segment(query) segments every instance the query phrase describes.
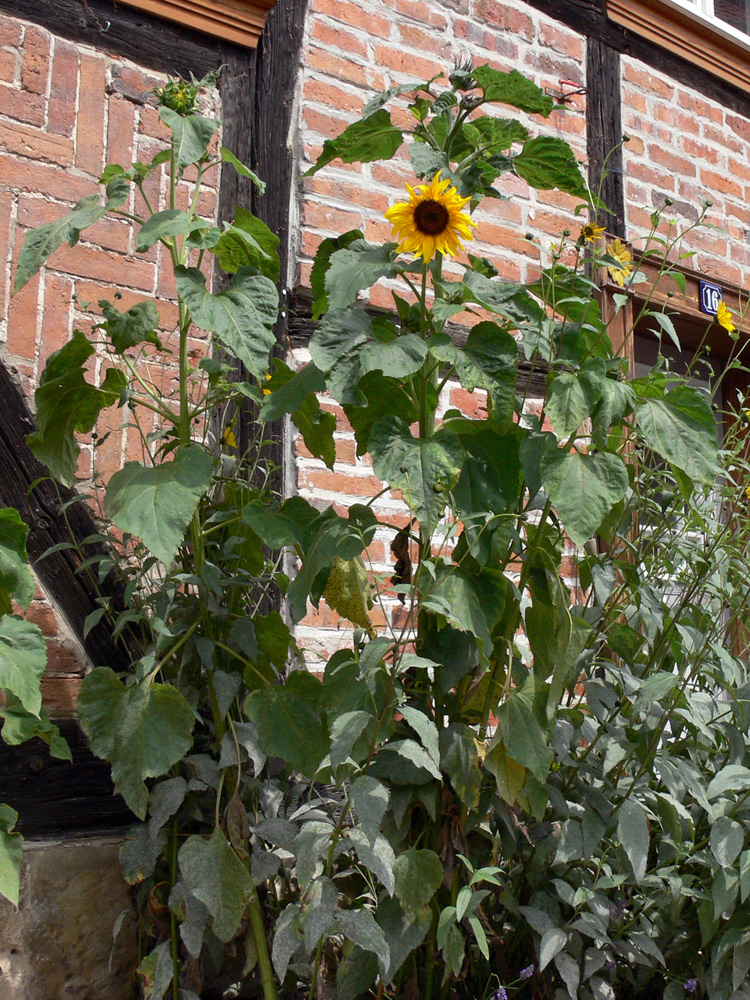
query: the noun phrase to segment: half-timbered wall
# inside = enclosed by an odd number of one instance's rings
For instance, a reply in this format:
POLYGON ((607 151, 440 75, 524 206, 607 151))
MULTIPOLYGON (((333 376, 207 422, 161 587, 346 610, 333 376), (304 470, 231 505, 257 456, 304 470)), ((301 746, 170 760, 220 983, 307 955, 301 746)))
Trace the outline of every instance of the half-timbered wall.
MULTIPOLYGON (((176 311, 158 246, 147 257, 135 255, 130 224, 107 217, 86 231, 76 247, 62 246, 51 262, 19 293, 11 298, 12 276, 27 230, 61 216, 79 199, 98 192, 97 181, 106 162, 129 164, 137 159, 147 160, 163 146, 168 133, 159 118, 150 91, 165 79, 130 61, 114 58, 95 48, 70 42, 35 24, 0 15, 0 255, 6 265, 0 287, 0 356, 30 399, 48 356, 68 341, 75 327, 88 332, 98 320, 98 300, 120 296, 121 308, 145 298, 157 298, 167 338, 176 326, 176 311)), ((71 632, 41 588, 30 613, 49 637, 50 656, 45 688, 47 705, 56 717, 72 714, 83 664, 75 646, 60 639, 71 632)), ((96 431, 107 439, 96 448, 90 438, 83 446, 78 473, 84 490, 96 475, 106 478, 128 458, 136 457, 137 435, 128 431, 129 411, 117 409, 107 412, 96 431)), ((216 213, 218 176, 214 171, 203 199, 202 212, 213 217, 216 213)), ((163 197, 163 167, 148 180, 149 196, 156 205, 163 197)), ((167 370, 149 373, 169 385, 171 373, 167 370)), ((190 187, 183 183, 182 198, 187 199, 190 187)), ((102 359, 97 359, 92 375, 96 377, 102 359)))

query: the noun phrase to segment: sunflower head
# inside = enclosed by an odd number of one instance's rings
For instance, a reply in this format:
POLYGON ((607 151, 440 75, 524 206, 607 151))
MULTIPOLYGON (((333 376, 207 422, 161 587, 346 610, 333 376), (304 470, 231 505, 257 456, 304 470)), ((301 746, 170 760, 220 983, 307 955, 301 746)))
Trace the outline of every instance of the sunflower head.
POLYGON ((441 179, 439 172, 430 183, 413 188, 407 185, 411 197, 409 201, 396 204, 386 211, 385 216, 393 227, 393 234, 400 241, 398 250, 421 256, 425 263, 429 262, 436 252, 445 255, 455 255, 463 250, 459 237, 468 240, 474 239, 470 228, 477 224, 461 210, 471 199, 461 198, 449 179, 441 179))
POLYGON ((735 332, 736 328, 733 322, 733 317, 731 312, 722 300, 719 300, 716 316, 718 324, 730 333, 730 334, 735 332))
POLYGON ((600 239, 605 230, 605 226, 599 226, 592 222, 588 222, 582 226, 580 237, 581 242, 587 242, 594 243, 600 239))
POLYGON ((608 266, 607 269, 614 282, 623 288, 633 269, 631 253, 625 246, 620 239, 615 239, 606 246, 607 254, 619 262, 619 266, 608 266))
POLYGON ((190 83, 181 78, 167 80, 167 84, 162 88, 156 88, 154 92, 160 105, 168 107, 184 117, 189 115, 198 110, 197 94, 202 83, 194 81, 190 83))

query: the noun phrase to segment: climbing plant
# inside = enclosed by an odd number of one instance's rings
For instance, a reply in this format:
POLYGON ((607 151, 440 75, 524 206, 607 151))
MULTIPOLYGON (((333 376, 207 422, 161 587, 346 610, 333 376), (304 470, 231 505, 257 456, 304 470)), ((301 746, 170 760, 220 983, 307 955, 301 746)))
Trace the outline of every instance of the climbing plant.
MULTIPOLYGON (((389 159, 407 145, 416 180, 390 212, 394 241, 372 245, 358 230, 321 243, 311 277, 316 327, 307 364, 297 372, 277 358, 269 371, 279 272, 275 237, 247 211, 221 229, 197 215, 201 177, 214 164, 254 176, 214 139, 220 124, 200 114, 196 88, 173 82, 158 95, 172 143, 150 163, 107 167, 104 196, 85 199, 65 218, 29 234, 19 260, 15 287, 20 288, 58 247, 109 211, 131 220, 139 253, 161 242, 174 269, 180 324, 167 338, 152 303, 125 310, 105 302, 92 336, 80 332, 48 361, 37 395, 37 430, 28 443, 62 482, 75 478, 79 435, 91 431, 103 407, 125 406, 144 448, 144 461, 127 463, 106 484, 104 515, 121 532, 114 556, 94 558, 98 571, 124 574, 128 607, 119 612, 103 603, 88 626, 136 629, 142 648, 126 676, 99 664, 85 680, 78 705, 93 752, 111 761, 115 785, 138 818, 121 851, 124 875, 136 888, 147 951, 138 969, 147 998, 276 995, 505 998, 512 992, 592 998, 703 992, 718 999, 740 988, 750 965, 747 673, 739 628, 748 597, 741 402, 732 434, 720 452, 712 398, 661 353, 652 372, 632 380, 602 318, 597 276, 608 271, 623 293, 613 297, 618 317, 639 274, 631 252, 594 222, 599 208, 567 143, 540 132, 540 121, 565 111, 522 75, 481 66, 380 94, 339 138, 327 141, 312 173, 332 163, 389 159), (404 498, 406 527, 391 529, 394 570, 384 578, 373 571, 367 548, 383 527, 372 498, 341 513, 274 494, 262 454, 263 424, 290 415, 312 455, 333 466, 335 421, 317 402, 324 391, 342 407, 378 478, 404 498), (509 176, 572 195, 590 218, 540 253, 539 275, 526 284, 503 281, 490 261, 462 250, 482 224, 471 217, 484 198, 499 198, 509 176), (353 626, 353 643, 331 657, 321 678, 305 670, 288 627, 322 599, 353 626), (245 400, 257 408, 256 446, 241 455, 227 414, 245 400), (443 405, 443 389, 455 383, 478 395, 485 411, 471 417, 443 405), (369 610, 394 595, 403 604, 405 625, 374 629, 369 610), (169 207, 155 211, 145 196, 144 180, 162 165, 168 174, 169 207), (361 294, 381 280, 393 291, 392 311, 370 310, 361 294), (194 327, 209 331, 219 352, 193 363, 190 344, 194 327), (165 393, 152 376, 153 361, 174 366, 176 393, 165 393), (406 95, 412 126, 397 129, 386 106, 406 95), (285 615, 262 611, 271 584, 285 593, 285 615), (188 209, 178 207, 188 167, 198 173, 188 209), (209 291, 207 261, 228 274, 222 291, 209 291), (531 406, 529 373, 544 377, 545 397, 531 406), (107 368, 96 386, 86 376, 92 355, 107 368), (284 553, 297 563, 290 582, 280 570, 284 553), (248 380, 229 381, 238 362, 248 380)), ((642 251, 677 282, 677 235, 657 212, 642 251)), ((647 302, 637 320, 678 341, 672 319, 647 302)), ((5 671, 0 678, 36 727, 41 702, 24 700, 5 671)), ((736 335, 726 307, 718 321, 736 335)))

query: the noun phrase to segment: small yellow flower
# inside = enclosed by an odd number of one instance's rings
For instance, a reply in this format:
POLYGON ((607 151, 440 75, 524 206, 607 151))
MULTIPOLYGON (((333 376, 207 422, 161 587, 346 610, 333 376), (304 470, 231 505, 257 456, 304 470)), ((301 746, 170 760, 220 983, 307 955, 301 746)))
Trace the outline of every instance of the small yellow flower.
POLYGON ((745 491, 746 496, 749 500, 750 498, 750 486, 748 486, 745 491))
POLYGON ((420 255, 426 264, 437 253, 454 256, 463 250, 459 237, 468 240, 474 239, 470 227, 476 226, 475 222, 461 210, 471 199, 461 197, 448 178, 441 180, 439 171, 429 184, 420 185, 416 188, 406 185, 411 196, 409 202, 397 203, 385 212, 385 217, 392 224, 394 236, 400 240, 399 251, 420 255))
POLYGON ((718 324, 730 333, 734 333, 736 328, 732 321, 733 317, 731 312, 722 300, 719 300, 716 317, 718 324))
POLYGON ((581 233, 581 239, 593 243, 600 239, 605 231, 605 227, 590 222, 582 226, 581 233))
POLYGON ((615 283, 624 288, 626 281, 632 273, 632 256, 629 250, 625 246, 620 239, 616 239, 607 245, 607 254, 619 262, 621 266, 619 267, 608 266, 607 270, 615 283))
POLYGON ((223 440, 224 444, 228 446, 233 448, 237 448, 237 442, 236 437, 231 427, 227 426, 224 430, 223 435, 223 440))
MULTIPOLYGON (((263 388, 263 395, 267 395, 271 394, 272 390, 268 388, 263 388)), ((265 377, 267 381, 271 379, 272 377, 271 373, 267 373, 265 377)))

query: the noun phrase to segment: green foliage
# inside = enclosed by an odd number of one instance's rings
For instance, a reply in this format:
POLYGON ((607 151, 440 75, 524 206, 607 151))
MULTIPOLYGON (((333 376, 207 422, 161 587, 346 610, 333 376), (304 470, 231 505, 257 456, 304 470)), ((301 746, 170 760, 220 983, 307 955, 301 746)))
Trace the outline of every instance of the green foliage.
POLYGON ((213 461, 208 453, 196 445, 186 444, 177 449, 173 460, 150 468, 135 462, 128 463, 110 479, 106 496, 106 510, 108 515, 121 530, 139 536, 154 555, 167 566, 171 563, 183 539, 201 498, 209 488, 212 481, 213 461))
POLYGON ((392 123, 390 114, 381 108, 359 121, 352 124, 336 139, 325 141, 322 152, 315 165, 305 175, 313 174, 335 159, 340 158, 344 162, 368 162, 391 157, 399 149, 403 141, 402 133, 392 123))
POLYGON ((150 677, 127 687, 110 668, 97 668, 85 678, 79 697, 78 706, 82 725, 94 752, 112 763, 112 774, 116 787, 134 813, 142 819, 146 814, 148 794, 144 779, 162 776, 186 754, 191 745, 194 717, 189 704, 181 693, 171 685, 154 683, 150 677))
POLYGON ((89 433, 94 427, 101 411, 119 401, 126 386, 126 380, 122 372, 114 368, 109 369, 99 388, 85 380, 85 364, 94 353, 94 348, 83 333, 74 330, 73 338, 62 348, 49 357, 36 394, 36 419, 38 430, 28 437, 28 445, 37 458, 49 467, 50 471, 66 485, 71 485, 75 477, 80 449, 75 435, 89 433))
MULTIPOLYGON (((446 279, 441 254, 407 255, 394 243, 370 244, 357 231, 323 241, 314 264, 312 361, 296 372, 271 354, 277 310, 278 240, 249 212, 218 229, 175 203, 174 184, 189 164, 201 175, 218 161, 253 176, 230 152, 211 153, 216 124, 192 108, 161 108, 174 139, 150 164, 108 168, 104 178, 118 197, 168 163, 171 201, 136 227, 136 247, 161 242, 174 266, 180 324, 157 337, 157 311, 145 302, 122 313, 105 303, 96 346, 114 365, 99 388, 83 378, 94 345, 81 333, 49 360, 39 391, 36 449, 57 476, 75 477, 78 433, 91 431, 103 406, 118 402, 157 414, 158 430, 140 435, 144 457, 111 476, 104 511, 122 533, 120 557, 94 557, 87 569, 121 572, 128 600, 123 613, 98 608, 118 636, 128 624, 142 642, 128 673, 98 667, 84 681, 79 711, 93 751, 110 761, 116 785, 141 820, 122 846, 123 871, 146 905, 141 926, 152 948, 139 967, 147 996, 178 990, 183 959, 199 970, 222 962, 250 992, 286 996, 480 998, 524 987, 543 1000, 681 997, 690 978, 713 1000, 740 990, 750 967, 750 675, 737 631, 750 599, 742 421, 720 450, 710 397, 675 373, 665 352, 646 378, 628 381, 597 301, 596 271, 619 262, 585 230, 562 237, 532 283, 503 282, 490 262, 473 256, 446 279), (311 453, 333 467, 335 418, 319 406, 324 391, 341 405, 384 488, 403 501, 397 528, 370 503, 322 511, 299 496, 282 499, 264 452, 263 424, 290 415, 311 453), (320 678, 305 671, 286 621, 300 622, 322 599, 348 626, 320 678), (138 363, 156 356, 174 365, 176 392, 159 392, 138 363), (192 366, 189 349, 194 325, 208 331, 221 354, 192 366), (395 289, 390 313, 365 308, 360 294, 382 279, 395 289), (390 537, 394 573, 373 574, 367 549, 390 537), (396 593, 404 608, 379 632, 370 611, 396 593), (469 414, 442 406, 448 384, 476 394, 469 414), (221 292, 209 291, 201 264, 207 252, 228 276, 221 292), (484 311, 464 342, 447 324, 462 313, 484 311), (544 376, 547 393, 531 407, 522 373, 544 376), (235 415, 248 400, 259 416, 257 429, 235 415), (281 593, 284 615, 268 605, 281 593), (296 564, 291 582, 278 568, 296 564)), ((508 173, 595 205, 570 147, 528 123, 479 110, 496 102, 542 118, 565 111, 523 75, 482 66, 379 96, 338 139, 328 140, 311 174, 335 160, 367 162, 394 155, 408 134, 412 166, 428 184, 439 171, 475 209, 483 197, 502 197, 508 173), (411 90, 412 128, 396 129, 384 105, 411 90)), ((62 753, 38 697, 43 642, 32 626, 6 613, 0 620, 0 687, 8 684, 3 733, 11 743, 37 734, 62 753)), ((30 598, 24 528, 9 512, 0 512, 0 611, 30 598)), ((19 287, 100 203, 57 228, 30 237, 19 287)), ((17 894, 14 816, 0 811, 0 892, 17 894)), ((677 243, 652 234, 646 257, 669 274, 677 243)), ((648 309, 635 321, 676 337, 670 318, 648 309)))

